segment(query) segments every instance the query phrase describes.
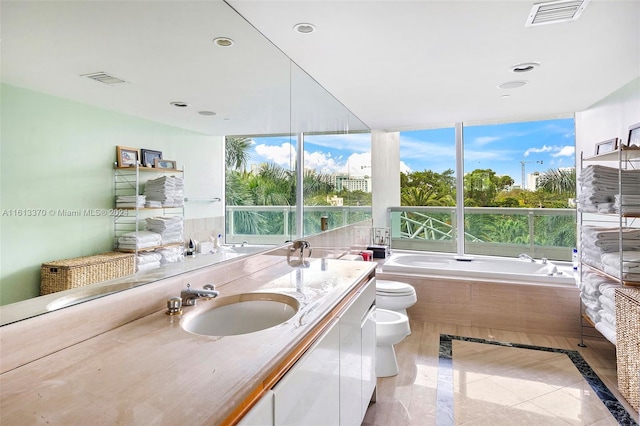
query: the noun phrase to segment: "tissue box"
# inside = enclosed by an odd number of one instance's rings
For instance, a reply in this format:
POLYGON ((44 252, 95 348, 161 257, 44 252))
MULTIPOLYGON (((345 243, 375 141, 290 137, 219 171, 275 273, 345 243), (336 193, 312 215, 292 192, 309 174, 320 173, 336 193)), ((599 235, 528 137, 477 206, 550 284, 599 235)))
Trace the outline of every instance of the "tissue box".
POLYGON ((210 253, 214 251, 214 243, 212 242, 201 242, 198 244, 197 251, 199 253, 210 253))
POLYGON ((389 253, 389 246, 385 245, 371 245, 367 247, 367 250, 369 250, 373 251, 373 258, 381 258, 383 259, 387 257, 389 253))

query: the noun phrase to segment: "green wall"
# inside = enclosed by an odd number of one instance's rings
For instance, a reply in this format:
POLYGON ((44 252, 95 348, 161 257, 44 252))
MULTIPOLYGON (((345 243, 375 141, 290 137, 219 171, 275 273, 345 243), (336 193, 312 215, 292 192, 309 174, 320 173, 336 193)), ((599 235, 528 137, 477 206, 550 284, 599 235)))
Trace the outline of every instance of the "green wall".
MULTIPOLYGON (((224 146, 222 137, 204 135, 8 85, 0 85, 1 104, 0 151, 0 306, 39 295, 41 264, 48 261, 95 254, 111 250, 113 241, 113 218, 109 216, 86 216, 83 209, 113 209, 113 166, 117 145, 163 151, 163 158, 179 161, 177 167, 185 167, 185 195, 190 197, 223 196, 223 182, 224 146), (63 216, 60 210, 80 212, 80 216, 63 216)), ((186 217, 212 217, 224 215, 219 202, 217 207, 202 211, 202 207, 187 208, 186 217)))

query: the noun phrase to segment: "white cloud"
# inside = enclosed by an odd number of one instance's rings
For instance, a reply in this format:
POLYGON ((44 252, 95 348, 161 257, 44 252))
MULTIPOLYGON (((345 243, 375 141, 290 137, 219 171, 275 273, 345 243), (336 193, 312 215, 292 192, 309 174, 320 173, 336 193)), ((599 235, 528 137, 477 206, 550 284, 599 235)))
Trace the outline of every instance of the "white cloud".
POLYGON ((539 148, 531 148, 527 149, 523 155, 525 157, 526 157, 531 153, 544 153, 551 152, 558 148, 559 147, 555 147, 544 145, 543 147, 539 148))
POLYGON ((575 147, 573 146, 562 146, 558 152, 551 154, 552 157, 569 157, 574 155, 575 153, 575 147))
MULTIPOLYGON (((336 159, 333 158, 330 153, 326 154, 318 151, 313 152, 309 152, 305 151, 305 157, 304 155, 305 165, 305 169, 314 169, 322 173, 329 174, 334 173, 338 171, 342 168, 342 165, 336 162, 336 159)), ((340 156, 339 158, 337 160, 340 160, 340 156)))
POLYGON ((356 176, 360 177, 366 175, 371 176, 371 152, 367 152, 363 153, 354 153, 350 155, 340 171, 343 173, 347 173, 351 176, 356 176))
POLYGON ((257 154, 263 157, 267 160, 275 163, 281 166, 290 166, 292 158, 295 158, 295 147, 288 143, 284 143, 279 146, 261 144, 254 147, 257 154))
POLYGON ((483 146, 490 143, 503 139, 500 137, 483 136, 485 137, 481 137, 475 138, 473 142, 477 145, 483 146))

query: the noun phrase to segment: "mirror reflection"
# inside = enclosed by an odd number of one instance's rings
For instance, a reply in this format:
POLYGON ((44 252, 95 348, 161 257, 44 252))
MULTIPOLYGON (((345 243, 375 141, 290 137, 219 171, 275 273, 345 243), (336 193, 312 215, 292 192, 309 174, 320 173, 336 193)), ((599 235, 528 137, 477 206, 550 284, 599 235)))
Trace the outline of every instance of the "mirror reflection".
MULTIPOLYGON (((142 284, 244 255, 249 249, 221 250, 126 277, 40 297, 41 264, 112 251, 117 241, 116 222, 122 211, 114 205, 116 146, 158 153, 179 170, 184 182, 183 231, 184 240, 210 241, 220 235, 225 239, 225 135, 285 135, 295 141, 299 133, 348 132, 368 129, 224 2, 1 2, 2 69, 1 98, 2 123, 1 136, 1 237, 0 316, 3 324, 142 284)), ((151 180, 168 172, 153 170, 151 180)), ((165 216, 162 208, 151 216, 165 216)))

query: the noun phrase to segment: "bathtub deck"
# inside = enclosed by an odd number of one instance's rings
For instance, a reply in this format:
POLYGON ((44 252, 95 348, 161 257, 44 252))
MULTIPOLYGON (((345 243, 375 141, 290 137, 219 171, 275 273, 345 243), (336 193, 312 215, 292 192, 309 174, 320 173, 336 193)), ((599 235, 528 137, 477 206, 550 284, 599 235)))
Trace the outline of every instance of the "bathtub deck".
POLYGON ((408 309, 409 316, 415 320, 429 322, 441 322, 460 326, 481 327, 530 333, 576 337, 580 337, 580 306, 579 289, 575 286, 553 286, 498 283, 480 280, 425 277, 414 275, 383 273, 377 271, 376 275, 378 279, 402 281, 415 286, 418 302, 408 309))

